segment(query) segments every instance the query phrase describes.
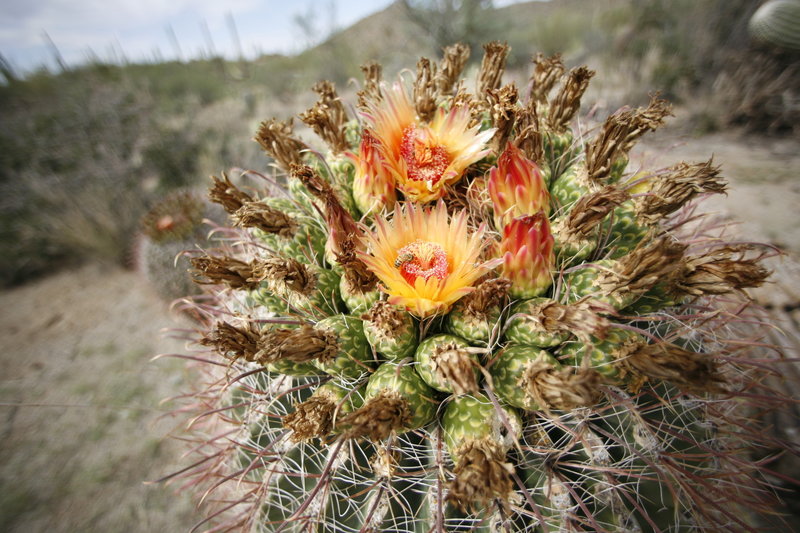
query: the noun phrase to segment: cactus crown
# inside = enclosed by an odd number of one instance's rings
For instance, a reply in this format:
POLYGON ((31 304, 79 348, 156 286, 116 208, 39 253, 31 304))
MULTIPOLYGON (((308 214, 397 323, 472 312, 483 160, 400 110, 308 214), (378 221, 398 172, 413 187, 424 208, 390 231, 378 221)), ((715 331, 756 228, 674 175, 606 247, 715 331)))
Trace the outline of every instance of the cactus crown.
MULTIPOLYGON (((768 438, 749 424, 768 355, 750 356, 755 314, 744 291, 766 279, 757 249, 727 244, 703 228, 687 230, 687 203, 700 194, 724 191, 715 168, 682 164, 633 181, 626 171, 629 149, 642 134, 661 125, 670 108, 655 98, 647 108, 616 113, 592 133, 570 128, 593 72, 581 66, 566 73, 559 57, 537 57, 527 98, 501 82, 508 46, 487 44, 474 96, 458 80, 469 52, 462 44, 446 49, 442 64, 420 60, 411 98, 406 87, 381 83, 380 65, 366 64, 364 89, 357 94, 364 121, 350 121, 332 83, 314 86, 321 100, 300 117, 330 146, 327 155, 311 154, 291 132, 291 122, 264 121, 255 138, 278 165, 273 181, 284 185, 284 196, 257 198, 238 190, 229 180, 216 180, 210 197, 225 206, 237 227, 235 239, 222 240, 219 251, 193 258, 194 276, 210 292, 197 305, 209 328, 198 343, 224 357, 202 356, 208 388, 195 394, 201 415, 194 420, 200 460, 178 474, 204 487, 212 528, 270 531, 693 531, 748 530, 768 503, 758 470, 742 450, 768 438), (259 205, 277 224, 242 215, 242 208, 259 205), (732 509, 747 505, 753 517, 732 509)), ((768 395, 758 395, 759 410, 771 407, 768 395)))

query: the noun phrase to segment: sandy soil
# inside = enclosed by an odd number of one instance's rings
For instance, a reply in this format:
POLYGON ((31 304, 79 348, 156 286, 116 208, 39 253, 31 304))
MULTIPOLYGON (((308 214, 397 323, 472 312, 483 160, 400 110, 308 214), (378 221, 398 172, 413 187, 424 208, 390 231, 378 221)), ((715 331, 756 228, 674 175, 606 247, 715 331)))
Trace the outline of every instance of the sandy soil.
MULTIPOLYGON (((161 328, 181 326, 152 291, 133 273, 107 267, 89 266, 0 294, 0 337, 2 341, 0 391, 0 530, 12 532, 111 531, 187 531, 198 520, 187 494, 175 493, 172 487, 142 484, 182 466, 180 445, 162 438, 176 422, 164 417, 170 410, 159 400, 178 393, 189 378, 178 360, 148 361, 155 353, 183 351, 182 343, 159 337, 161 328)), ((712 152, 732 185, 727 198, 711 200, 710 208, 745 221, 738 229, 742 237, 780 245, 790 253, 783 259, 770 262, 777 273, 776 282, 756 294, 761 303, 770 304, 787 324, 787 331, 796 330, 799 318, 796 306, 800 299, 800 226, 797 215, 800 198, 800 143, 743 138, 730 132, 697 139, 666 131, 653 136, 638 151, 649 164, 668 165, 680 159, 705 160, 712 152)))
POLYGON ((176 422, 166 417, 171 408, 160 401, 179 392, 186 378, 177 359, 148 362, 154 354, 184 350, 181 342, 161 338, 160 329, 178 325, 165 307, 136 274, 115 268, 91 266, 0 294, 0 337, 2 341, 0 392, 0 530, 10 532, 62 532, 95 531, 162 532, 188 531, 197 520, 188 494, 175 494, 171 487, 144 485, 179 467, 181 450, 177 442, 162 439, 176 422))

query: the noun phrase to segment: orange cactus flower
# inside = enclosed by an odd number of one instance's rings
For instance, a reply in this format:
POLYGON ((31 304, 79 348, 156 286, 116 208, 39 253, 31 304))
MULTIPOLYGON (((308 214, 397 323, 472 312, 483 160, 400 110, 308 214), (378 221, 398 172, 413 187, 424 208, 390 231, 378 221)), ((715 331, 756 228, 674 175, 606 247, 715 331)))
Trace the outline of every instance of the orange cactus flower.
POLYGON ((379 150, 379 144, 369 130, 365 129, 362 135, 358 156, 351 154, 347 155, 353 160, 355 167, 355 173, 353 183, 353 197, 358 208, 364 216, 374 214, 386 209, 392 209, 396 201, 395 181, 391 172, 386 168, 386 164, 379 150))
POLYGON ((473 290, 473 284, 488 270, 498 265, 500 261, 479 263, 479 256, 484 246, 485 224, 472 233, 468 229, 466 211, 461 211, 449 219, 446 206, 440 200, 434 208, 423 208, 410 203, 396 205, 391 221, 377 216, 375 233, 368 232, 364 238, 368 251, 359 253, 359 257, 382 282, 382 290, 388 294, 390 303, 404 307, 413 314, 420 317, 446 313, 456 301, 473 290))
POLYGON ((517 217, 504 227, 500 246, 503 262, 503 275, 513 283, 508 293, 515 298, 532 298, 542 294, 552 285, 552 273, 555 261, 554 248, 554 241, 547 218, 542 211, 534 215, 517 217))
POLYGON ((490 168, 490 175, 487 186, 494 207, 496 227, 500 229, 517 217, 537 214, 540 210, 549 215, 550 205, 550 195, 538 166, 532 161, 526 158, 522 151, 509 142, 506 148, 499 158, 497 166, 490 168))
POLYGON ((417 119, 414 108, 403 87, 396 83, 391 89, 384 89, 384 100, 372 106, 367 114, 367 119, 375 136, 380 143, 384 158, 398 188, 409 201, 425 203, 439 199, 444 195, 447 185, 457 182, 462 176, 467 167, 484 157, 490 151, 484 147, 494 133, 494 128, 479 133, 479 126, 469 128, 470 112, 463 106, 456 107, 449 111, 439 108, 430 124, 423 123, 417 119))

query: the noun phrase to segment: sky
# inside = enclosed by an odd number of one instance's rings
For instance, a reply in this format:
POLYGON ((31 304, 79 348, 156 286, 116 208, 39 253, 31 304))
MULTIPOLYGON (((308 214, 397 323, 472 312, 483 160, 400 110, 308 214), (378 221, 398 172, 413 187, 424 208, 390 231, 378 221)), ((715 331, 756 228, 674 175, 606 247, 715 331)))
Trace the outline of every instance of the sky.
POLYGON ((126 59, 134 61, 199 57, 210 49, 234 59, 238 54, 230 23, 232 18, 245 57, 253 57, 261 53, 295 53, 309 45, 309 36, 294 21, 298 15, 314 23, 316 36, 325 37, 333 28, 343 28, 389 5, 392 0, 0 0, 0 52, 18 72, 27 72, 41 65, 55 67, 53 45, 68 65, 83 63, 93 54, 105 60, 126 59))
MULTIPOLYGON (((212 51, 230 58, 238 58, 238 48, 230 27, 235 27, 244 57, 251 58, 263 53, 297 53, 315 41, 322 41, 332 30, 344 28, 363 18, 388 6, 393 0, 0 0, 0 53, 18 73, 30 72, 41 66, 56 67, 56 52, 67 65, 77 65, 95 57, 108 61, 143 61, 197 58, 212 51), (305 31, 295 21, 299 16, 312 23, 312 32, 305 31)), ((506 5, 520 0, 495 0, 495 6, 506 5)))

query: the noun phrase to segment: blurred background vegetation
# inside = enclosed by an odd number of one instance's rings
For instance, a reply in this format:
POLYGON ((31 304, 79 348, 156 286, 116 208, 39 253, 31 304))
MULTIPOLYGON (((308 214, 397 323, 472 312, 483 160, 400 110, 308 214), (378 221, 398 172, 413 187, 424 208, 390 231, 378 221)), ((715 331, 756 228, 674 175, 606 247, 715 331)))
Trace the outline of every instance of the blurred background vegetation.
POLYGON ((609 113, 624 103, 641 104, 656 90, 688 110, 687 128, 700 133, 737 126, 768 135, 796 135, 800 109, 798 53, 752 42, 747 31, 748 20, 760 3, 749 0, 560 0, 520 3, 497 9, 490 0, 399 0, 386 9, 319 41, 314 32, 325 23, 312 11, 294 21, 317 44, 294 56, 266 55, 251 61, 231 61, 218 57, 182 62, 135 64, 106 64, 99 61, 57 72, 41 71, 20 77, 2 60, 0 65, 0 169, 0 280, 7 287, 67 266, 97 259, 127 264, 141 216, 169 190, 206 185, 207 177, 235 166, 262 170, 269 162, 250 139, 259 121, 274 116, 285 120, 287 109, 301 111, 315 99, 309 88, 317 79, 331 79, 342 93, 355 92, 361 65, 373 59, 383 63, 385 79, 393 77, 401 68, 413 65, 420 56, 437 57, 442 46, 458 41, 470 44, 473 69, 483 55, 479 45, 490 40, 508 41, 512 48, 507 67, 521 86, 525 84, 534 53, 562 53, 569 66, 586 63, 600 72, 588 97, 609 113))

